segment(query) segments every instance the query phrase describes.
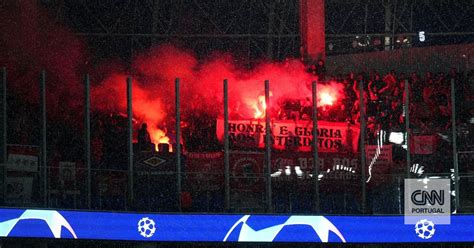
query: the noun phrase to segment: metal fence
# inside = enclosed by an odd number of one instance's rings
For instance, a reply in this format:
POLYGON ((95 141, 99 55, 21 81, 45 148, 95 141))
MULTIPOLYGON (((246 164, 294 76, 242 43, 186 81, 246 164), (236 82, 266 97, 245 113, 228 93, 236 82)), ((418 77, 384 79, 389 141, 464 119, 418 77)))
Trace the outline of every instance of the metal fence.
MULTIPOLYGON (((26 207, 165 212, 257 212, 348 214, 403 214, 403 179, 416 177, 435 178, 451 178, 452 184, 454 213, 474 211, 474 199, 471 192, 474 187, 474 174, 472 160, 473 151, 458 151, 457 144, 455 82, 451 80, 451 131, 442 153, 427 156, 414 154, 410 145, 410 137, 413 133, 410 124, 409 82, 405 80, 404 122, 405 126, 402 135, 406 147, 399 152, 397 162, 393 161, 386 166, 397 167, 398 171, 387 174, 380 173, 371 181, 371 158, 365 157, 367 124, 365 105, 360 101, 360 128, 358 160, 358 172, 354 173, 349 167, 339 166, 332 171, 321 171, 316 133, 318 123, 313 121, 312 158, 312 170, 307 172, 305 177, 299 176, 295 169, 275 171, 272 156, 276 153, 272 147, 271 118, 267 111, 265 117, 265 147, 260 152, 264 165, 262 173, 249 172, 239 175, 231 172, 230 161, 228 96, 228 81, 223 79, 224 137, 222 149, 221 171, 187 172, 185 158, 179 142, 170 156, 174 156, 174 170, 167 172, 137 171, 133 145, 132 114, 132 78, 128 77, 123 83, 127 85, 127 160, 123 167, 127 170, 98 169, 91 166, 90 81, 88 74, 84 79, 84 120, 85 124, 84 137, 85 143, 82 167, 77 166, 69 172, 62 166, 53 166, 48 151, 46 95, 46 72, 40 74, 41 115, 40 142, 37 148, 37 165, 33 171, 21 172, 11 169, 13 165, 7 153, 7 71, 3 67, 1 120, 2 126, 1 155, 3 206, 19 206, 26 207), (436 173, 420 173, 424 167, 434 165, 434 161, 445 166, 436 173), (275 173, 284 174, 280 178, 275 173)), ((180 111, 180 79, 175 80, 175 97, 176 140, 181 140, 180 111)), ((313 120, 318 116, 316 104, 317 84, 312 82, 313 120)), ((271 83, 267 80, 261 84, 265 91, 265 103, 269 106, 271 83)), ((363 89, 365 82, 359 81, 359 95, 364 96, 363 89)))

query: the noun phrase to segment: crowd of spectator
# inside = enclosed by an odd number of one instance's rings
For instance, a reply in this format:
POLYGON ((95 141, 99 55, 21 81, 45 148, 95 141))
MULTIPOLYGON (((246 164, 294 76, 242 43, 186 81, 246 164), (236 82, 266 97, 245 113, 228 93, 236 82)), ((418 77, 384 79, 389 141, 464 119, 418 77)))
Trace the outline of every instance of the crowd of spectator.
MULTIPOLYGON (((357 73, 351 72, 345 76, 339 75, 328 75, 324 65, 324 61, 320 60, 316 64, 309 67, 308 72, 317 76, 320 83, 327 84, 336 82, 344 86, 344 97, 339 103, 332 106, 326 106, 318 107, 318 120, 334 121, 338 122, 345 121, 358 125, 360 121, 360 84, 362 84, 362 89, 366 122, 369 138, 380 130, 399 132, 405 130, 405 107, 407 102, 406 93, 408 92, 408 106, 411 132, 421 134, 446 133, 451 127, 452 102, 451 91, 451 82, 454 81, 457 123, 467 123, 474 113, 473 103, 474 101, 472 84, 474 77, 472 71, 466 74, 458 72, 454 67, 447 73, 441 72, 437 73, 427 72, 424 76, 414 71, 410 74, 404 73, 398 73, 393 70, 385 74, 374 71, 357 73), (408 91, 404 89, 408 84, 408 91)), ((311 118, 312 106, 310 99, 288 99, 282 103, 279 119, 301 119, 305 120, 311 118)))
MULTIPOLYGON (((452 108, 451 81, 454 80, 457 125, 469 124, 474 114, 474 89, 472 85, 474 80, 474 72, 464 73, 452 68, 448 73, 442 72, 435 73, 427 72, 423 74, 416 72, 397 72, 393 70, 385 74, 374 70, 367 72, 350 72, 346 75, 329 75, 323 60, 319 60, 315 64, 308 66, 308 72, 316 76, 320 84, 332 85, 337 84, 342 85, 342 97, 332 105, 319 106, 317 112, 318 120, 337 122, 345 122, 356 125, 360 125, 360 84, 362 84, 363 104, 368 142, 375 142, 377 134, 383 129, 385 133, 396 132, 404 132, 406 128, 406 107, 407 100, 405 88, 408 84, 408 105, 410 124, 410 132, 414 134, 427 135, 439 134, 445 136, 450 132, 452 108)), ((216 117, 205 113, 193 113, 186 121, 183 131, 185 146, 189 151, 202 151, 219 150, 220 146, 215 135, 216 131, 216 117)), ((296 98, 277 99, 278 105, 273 107, 270 111, 272 119, 281 120, 310 120, 312 116, 312 99, 306 97, 296 98)), ((229 117, 234 118, 240 114, 231 112, 229 117)), ((386 135, 384 142, 388 142, 389 135, 386 135)), ((308 89, 312 86, 308 84, 308 89)))
MULTIPOLYGON (((330 85, 334 83, 342 85, 343 97, 335 105, 318 107, 318 120, 345 122, 356 125, 360 123, 361 91, 363 95, 363 108, 365 109, 366 127, 369 144, 375 141, 380 129, 389 132, 405 132, 407 93, 411 132, 419 134, 448 136, 452 125, 452 107, 451 82, 454 82, 456 109, 456 118, 458 125, 470 125, 472 130, 472 119, 474 115, 473 72, 462 73, 453 68, 447 73, 442 72, 436 73, 427 72, 423 75, 414 71, 410 74, 392 71, 385 73, 375 71, 355 73, 351 72, 346 75, 329 75, 323 60, 308 67, 308 72, 317 76, 320 83, 330 85), (404 90, 408 84, 408 91, 404 90)), ((127 124, 124 116, 118 115, 95 113, 92 117, 92 167, 96 170, 106 170, 111 169, 123 172, 127 170, 127 149, 125 141, 127 134, 127 124)), ((223 148, 216 138, 216 116, 204 113, 196 112, 189 115, 182 124, 184 146, 187 151, 194 152, 219 151, 223 148)), ((56 155, 66 161, 81 161, 83 157, 83 145, 82 134, 75 125, 63 121, 59 123, 52 122, 48 123, 49 159, 53 159, 56 155)), ((39 133, 39 130, 26 130, 39 122, 38 117, 26 111, 24 115, 13 115, 21 112, 22 106, 12 104, 11 113, 13 125, 9 125, 9 142, 21 144, 38 144, 37 136, 28 133, 39 133), (30 124, 25 125, 31 119, 30 124)), ((310 120, 312 115, 312 101, 308 98, 300 99, 281 99, 273 117, 282 120, 310 120)), ((143 131, 138 133, 138 139, 150 142, 150 136, 143 131)), ((125 189, 116 194, 123 198, 125 189)), ((17 98, 8 102, 21 102, 17 98)), ((57 186, 51 180, 51 187, 57 186)), ((122 178, 126 174, 122 174, 116 178, 122 178)), ((118 206, 113 201, 110 206, 118 206)), ((446 159, 439 157, 440 161, 446 159)))

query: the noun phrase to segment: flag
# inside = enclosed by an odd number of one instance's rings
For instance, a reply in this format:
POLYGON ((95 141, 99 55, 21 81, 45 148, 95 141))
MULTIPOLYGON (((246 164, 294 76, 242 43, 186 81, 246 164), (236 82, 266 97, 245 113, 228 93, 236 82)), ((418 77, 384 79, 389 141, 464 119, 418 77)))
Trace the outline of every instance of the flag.
POLYGON ((59 171, 60 179, 64 181, 74 181, 75 179, 76 170, 75 172, 76 163, 72 162, 68 162, 63 161, 59 162, 59 171))
POLYGON ((413 136, 412 141, 410 145, 411 153, 414 154, 424 154, 422 155, 432 154, 436 149, 437 144, 437 140, 436 136, 432 135, 428 135, 424 136, 413 136))
POLYGON ((6 177, 6 203, 20 203, 22 204, 27 203, 31 203, 32 187, 33 177, 6 177))

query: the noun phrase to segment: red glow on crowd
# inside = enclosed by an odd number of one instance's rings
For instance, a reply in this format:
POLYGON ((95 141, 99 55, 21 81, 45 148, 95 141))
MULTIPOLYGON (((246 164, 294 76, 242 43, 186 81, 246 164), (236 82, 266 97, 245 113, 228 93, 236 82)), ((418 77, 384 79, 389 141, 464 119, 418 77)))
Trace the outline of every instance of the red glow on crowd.
MULTIPOLYGON (((174 111, 174 82, 176 77, 181 78, 181 110, 184 120, 198 113, 205 113, 209 116, 217 117, 223 114, 223 90, 222 85, 223 79, 228 79, 229 85, 229 106, 231 118, 252 119, 264 119, 267 106, 264 93, 264 80, 270 80, 270 112, 272 119, 284 99, 291 99, 299 101, 306 99, 311 99, 311 81, 316 79, 313 75, 306 72, 305 67, 299 60, 291 60, 286 63, 270 62, 263 63, 250 70, 240 68, 233 63, 232 55, 220 54, 205 62, 198 62, 193 53, 169 45, 165 45, 151 50, 138 56, 134 61, 135 69, 138 75, 133 78, 133 107, 134 117, 140 122, 148 123, 151 139, 155 144, 176 142, 168 137, 166 131, 168 126, 174 122, 174 111)), ((93 104, 103 110, 111 110, 126 111, 126 75, 119 73, 112 73, 98 86, 93 89, 93 104)), ((344 97, 343 84, 334 82, 318 83, 318 106, 322 107, 336 105, 344 97)))
MULTIPOLYGON (((264 95, 259 95, 261 96, 258 96, 256 103, 250 103, 250 104, 255 111, 254 116, 255 119, 260 119, 265 117, 265 113, 267 108, 266 104, 266 100, 264 95)), ((270 96, 272 95, 270 91, 270 96)))
POLYGON ((317 93, 318 103, 317 101, 318 106, 323 107, 328 106, 332 106, 337 103, 344 99, 344 92, 343 85, 339 83, 331 82, 330 84, 326 84, 318 85, 318 89, 317 93))
MULTIPOLYGON (((155 97, 149 90, 144 87, 142 82, 137 79, 133 80, 132 95, 132 106, 134 118, 141 123, 147 123, 149 127, 148 131, 152 142, 156 144, 163 143, 170 143, 170 139, 166 136, 165 128, 158 128, 163 125, 163 122, 166 115, 164 110, 162 101, 159 97, 155 97)), ((101 111, 117 111, 126 112, 127 105, 126 90, 126 76, 122 74, 114 74, 109 77, 99 86, 92 88, 92 105, 101 111)))

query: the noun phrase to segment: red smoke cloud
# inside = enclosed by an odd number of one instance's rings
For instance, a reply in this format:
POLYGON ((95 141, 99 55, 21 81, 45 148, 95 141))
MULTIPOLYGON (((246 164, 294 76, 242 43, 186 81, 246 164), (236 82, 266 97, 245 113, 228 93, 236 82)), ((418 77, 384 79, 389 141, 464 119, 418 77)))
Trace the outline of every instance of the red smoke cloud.
MULTIPOLYGON (((184 119, 197 112, 204 112, 215 118, 223 112, 223 79, 229 79, 229 109, 236 110, 244 118, 252 118, 256 116, 256 111, 264 111, 264 80, 270 80, 271 97, 270 108, 275 108, 284 98, 295 99, 311 98, 310 81, 317 79, 305 71, 305 66, 298 60, 288 60, 283 63, 275 62, 262 62, 252 69, 242 68, 235 63, 232 54, 216 53, 203 60, 198 60, 192 51, 177 48, 171 45, 161 45, 139 54, 133 60, 130 74, 133 75, 133 102, 134 118, 147 123, 155 142, 165 135, 161 130, 173 122, 174 110, 174 81, 178 76, 181 80, 181 106, 184 119)), ((49 19, 47 13, 28 1, 21 1, 17 4, 11 2, 2 13, 5 25, 1 27, 2 36, 1 63, 8 66, 9 78, 14 84, 10 85, 16 93, 36 103, 39 95, 38 86, 39 70, 47 69, 48 93, 49 114, 55 113, 54 109, 66 109, 72 114, 82 113, 83 91, 82 74, 89 70, 92 74, 92 107, 99 111, 115 111, 126 113, 126 78, 128 73, 122 69, 126 67, 111 60, 93 69, 87 67, 86 63, 88 56, 83 42, 76 37, 66 28, 59 26, 49 19), (97 82, 100 77, 104 79, 97 82)), ((342 85, 335 83, 318 85, 319 105, 328 104, 328 96, 340 101, 343 96, 342 85)))
MULTIPOLYGON (((172 120, 174 116, 174 101, 175 97, 174 86, 175 78, 181 78, 181 109, 185 120, 188 115, 198 112, 204 112, 211 116, 216 117, 223 112, 223 79, 228 79, 229 85, 229 109, 236 109, 243 118, 263 117, 262 113, 256 116, 256 111, 264 112, 264 80, 270 80, 271 98, 269 107, 278 105, 282 99, 300 99, 311 98, 311 81, 316 79, 310 74, 306 73, 304 65, 298 60, 289 60, 284 63, 272 62, 262 63, 251 70, 238 68, 233 62, 233 57, 228 54, 217 54, 204 61, 198 61, 192 52, 177 48, 171 45, 162 45, 140 54, 133 62, 134 79, 133 94, 133 105, 134 115, 140 120, 148 123, 152 134, 158 132, 158 127, 165 127, 164 122, 172 120)), ((99 86, 93 89, 94 105, 102 109, 126 111, 126 95, 125 74, 112 72, 99 86)), ((342 84, 333 82, 326 84, 318 84, 318 102, 319 106, 332 105, 344 97, 342 84)), ((158 141, 157 136, 153 140, 158 141)))

